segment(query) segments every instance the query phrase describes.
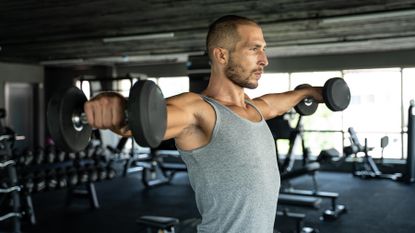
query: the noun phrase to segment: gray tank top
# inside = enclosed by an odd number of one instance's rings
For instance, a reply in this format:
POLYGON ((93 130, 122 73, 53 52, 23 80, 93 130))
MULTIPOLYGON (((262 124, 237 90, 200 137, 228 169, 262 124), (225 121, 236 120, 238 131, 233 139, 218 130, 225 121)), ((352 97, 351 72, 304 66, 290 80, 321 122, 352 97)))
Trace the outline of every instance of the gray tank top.
MULTIPOLYGON (((189 151, 178 150, 187 166, 190 183, 195 193, 197 207, 202 217, 202 221, 198 228, 198 233, 272 233, 275 219, 280 181, 276 158, 275 144, 271 133, 261 114, 262 120, 258 122, 253 122, 239 116, 231 110, 213 99, 203 96, 204 100, 213 106, 216 113, 216 122, 212 133, 211 140, 206 146, 189 151)), ((251 102, 245 101, 259 111, 251 102)))

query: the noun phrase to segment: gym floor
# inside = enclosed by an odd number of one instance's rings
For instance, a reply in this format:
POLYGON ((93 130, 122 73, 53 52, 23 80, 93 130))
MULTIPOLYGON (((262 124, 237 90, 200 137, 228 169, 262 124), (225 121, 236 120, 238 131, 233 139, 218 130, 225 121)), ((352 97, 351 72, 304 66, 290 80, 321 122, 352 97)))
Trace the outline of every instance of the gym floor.
MULTIPOLYGON (((176 175, 171 184, 145 189, 141 183, 140 173, 132 173, 125 178, 121 177, 97 183, 96 188, 100 205, 99 209, 92 210, 87 200, 76 200, 68 208, 64 205, 66 192, 63 190, 33 194, 33 202, 38 223, 34 226, 23 224, 23 232, 40 233, 90 233, 94 232, 107 233, 137 233, 142 232, 134 221, 141 215, 158 215, 175 217, 186 223, 179 232, 194 232, 199 216, 195 204, 193 192, 188 182, 187 173, 180 173, 176 175)), ((347 206, 349 212, 332 222, 324 222, 319 219, 323 209, 328 208, 330 204, 328 200, 321 202, 321 209, 309 209, 297 207, 289 207, 290 211, 306 213, 305 225, 318 229, 322 233, 368 233, 372 232, 381 233, 412 233, 415 229, 415 186, 398 183, 390 180, 363 180, 346 173, 318 172, 317 177, 320 191, 338 192, 340 196, 338 202, 347 206)), ((300 188, 312 188, 312 181, 310 177, 305 176, 291 180, 294 186, 300 188)), ((276 224, 283 228, 290 227, 287 222, 277 218, 276 224)))

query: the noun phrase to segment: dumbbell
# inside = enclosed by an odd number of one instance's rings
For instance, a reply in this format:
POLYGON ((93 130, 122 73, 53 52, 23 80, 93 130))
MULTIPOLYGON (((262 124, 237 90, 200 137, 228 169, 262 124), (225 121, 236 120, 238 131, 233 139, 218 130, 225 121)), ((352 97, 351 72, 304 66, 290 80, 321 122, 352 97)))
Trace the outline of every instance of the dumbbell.
POLYGON ((40 165, 38 164, 42 164, 45 160, 45 152, 43 148, 39 147, 38 146, 35 150, 34 155, 34 160, 35 164, 40 165))
POLYGON ((78 168, 78 179, 79 183, 84 184, 82 183, 87 183, 89 181, 89 177, 88 170, 84 168, 80 168, 79 170, 78 168))
POLYGON ((114 168, 110 166, 108 166, 107 169, 107 179, 111 179, 115 178, 116 174, 116 172, 115 168, 114 168))
POLYGON ((43 191, 46 187, 45 173, 44 172, 40 172, 35 175, 34 184, 34 190, 35 192, 39 192, 43 191))
POLYGON ((32 193, 34 189, 35 185, 34 182, 34 178, 33 173, 31 173, 27 175, 23 178, 23 189, 28 193, 32 193))
POLYGON ((80 160, 78 161, 85 159, 86 159, 87 155, 85 151, 80 151, 76 153, 76 159, 80 160))
POLYGON ((97 168, 98 175, 98 179, 99 181, 104 180, 107 178, 108 173, 106 168, 100 165, 98 165, 97 168))
MULTIPOLYGON (((332 78, 326 81, 323 88, 323 98, 326 105, 330 110, 335 111, 342 111, 347 108, 350 102, 351 97, 350 90, 346 82, 341 78, 332 78)), ((305 115, 305 116, 314 114, 318 107, 318 103, 313 99, 308 97, 304 99, 294 107, 297 113, 301 115, 305 115)), ((311 86, 307 84, 296 86, 296 90, 307 87, 311 86)))
POLYGON ((78 176, 76 171, 73 167, 69 167, 71 168, 68 168, 66 174, 67 172, 67 182, 68 186, 73 187, 77 185, 78 183, 78 179, 79 181, 78 176))
POLYGON ((46 163, 47 163, 51 164, 55 162, 57 153, 56 150, 55 146, 51 144, 46 147, 46 152, 45 159, 46 163))
MULTIPOLYGON (((153 81, 147 80, 141 80, 136 82, 130 90, 129 95, 126 112, 126 121, 137 143, 144 147, 157 147, 163 139, 167 125, 167 113, 166 102, 160 89, 153 81)), ((67 152, 78 152, 82 150, 87 146, 91 136, 92 129, 88 124, 86 116, 83 110, 87 99, 84 93, 79 89, 75 87, 71 87, 65 91, 60 92, 54 95, 48 103, 47 114, 47 121, 50 134, 56 145, 67 152)))
POLYGON ((27 166, 31 165, 34 160, 34 156, 32 151, 28 149, 26 149, 19 155, 18 155, 16 159, 18 164, 20 165, 27 166))
POLYGON ((90 182, 96 182, 99 178, 98 172, 96 168, 92 166, 88 166, 87 171, 88 171, 89 181, 90 182))
POLYGON ((108 163, 106 167, 107 177, 105 178, 109 179, 113 179, 116 175, 116 171, 114 167, 113 166, 113 161, 112 161, 108 162, 108 163))
POLYGON ((57 176, 58 186, 60 188, 66 188, 67 186, 68 178, 65 173, 64 169, 60 168, 59 167, 56 171, 57 176))
POLYGON ((57 152, 56 157, 56 161, 59 162, 64 162, 66 157, 66 152, 62 151, 58 151, 60 152, 57 152))
POLYGON ((57 188, 58 186, 58 181, 56 172, 53 170, 47 172, 45 182, 46 180, 46 186, 48 190, 53 190, 57 188))

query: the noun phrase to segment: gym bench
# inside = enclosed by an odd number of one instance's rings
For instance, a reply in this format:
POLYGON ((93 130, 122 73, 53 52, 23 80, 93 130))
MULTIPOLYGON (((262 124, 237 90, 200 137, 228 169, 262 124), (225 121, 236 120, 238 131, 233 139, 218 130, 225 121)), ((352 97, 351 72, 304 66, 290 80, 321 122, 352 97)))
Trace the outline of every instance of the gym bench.
POLYGON ((175 227, 179 222, 180 221, 176 218, 169 217, 155 216, 141 216, 140 218, 136 220, 137 224, 147 230, 147 233, 151 233, 155 232, 160 233, 176 233, 175 228, 175 227))

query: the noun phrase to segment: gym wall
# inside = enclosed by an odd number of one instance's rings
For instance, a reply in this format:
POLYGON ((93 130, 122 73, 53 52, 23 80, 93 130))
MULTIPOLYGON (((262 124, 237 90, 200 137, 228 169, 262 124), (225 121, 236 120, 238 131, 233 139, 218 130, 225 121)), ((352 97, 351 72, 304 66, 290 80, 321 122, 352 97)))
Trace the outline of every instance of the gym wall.
POLYGON ((6 63, 0 63, 0 71, 1 75, 0 80, 0 108, 6 108, 6 113, 5 124, 10 127, 19 135, 23 135, 27 138, 25 140, 16 142, 16 148, 22 148, 27 146, 40 145, 43 143, 44 133, 44 102, 43 98, 44 86, 44 67, 39 65, 30 65, 6 63))

